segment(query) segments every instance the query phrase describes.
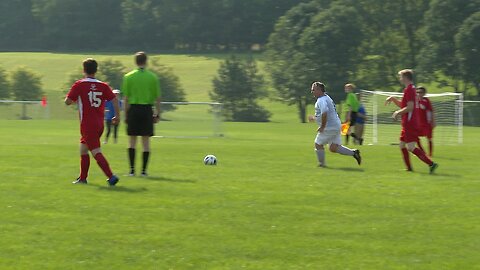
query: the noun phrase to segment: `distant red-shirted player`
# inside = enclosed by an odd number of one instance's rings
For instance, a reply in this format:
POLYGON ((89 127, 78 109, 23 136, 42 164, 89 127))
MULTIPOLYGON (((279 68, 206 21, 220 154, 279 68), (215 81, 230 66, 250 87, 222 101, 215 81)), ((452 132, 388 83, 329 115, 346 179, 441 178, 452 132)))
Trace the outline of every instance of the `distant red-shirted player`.
POLYGON ((405 85, 405 87, 402 100, 400 101, 393 97, 388 97, 385 104, 395 103, 400 109, 394 112, 392 116, 397 121, 401 116, 402 129, 400 139, 400 148, 408 171, 412 171, 412 165, 411 167, 409 152, 411 152, 430 167, 430 173, 433 173, 437 169, 438 164, 434 162, 426 155, 424 151, 416 147, 416 144, 418 140, 419 130, 419 122, 418 118, 419 112, 419 103, 415 87, 413 83, 413 71, 408 69, 399 72, 399 78, 401 83, 405 85))
MULTIPOLYGON (((419 99, 419 137, 427 137, 429 144, 429 156, 432 157, 433 155, 433 130, 436 126, 434 114, 434 110, 429 98, 426 97, 427 91, 425 87, 420 86, 417 88, 417 92, 419 99)), ((419 138, 418 143, 419 148, 423 150, 423 148, 419 138)))
POLYGON ((118 124, 120 120, 119 113, 120 112, 118 100, 112 90, 107 84, 95 79, 95 75, 97 71, 98 65, 94 59, 88 58, 83 63, 85 78, 74 83, 66 97, 65 102, 68 106, 76 102, 78 106, 80 125, 81 138, 80 143, 80 152, 81 158, 80 175, 77 180, 72 183, 77 184, 87 184, 87 179, 90 163, 89 150, 102 170, 108 178, 107 181, 109 185, 114 186, 120 179, 113 174, 107 161, 101 151, 100 139, 104 128, 104 118, 105 102, 112 99, 116 114, 112 121, 113 124, 118 124))

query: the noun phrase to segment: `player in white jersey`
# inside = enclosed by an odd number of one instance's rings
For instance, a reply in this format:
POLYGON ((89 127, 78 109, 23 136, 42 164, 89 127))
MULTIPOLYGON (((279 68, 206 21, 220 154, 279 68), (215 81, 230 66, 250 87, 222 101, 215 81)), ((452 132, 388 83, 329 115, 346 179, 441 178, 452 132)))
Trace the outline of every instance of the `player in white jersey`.
POLYGON ((331 152, 354 157, 359 165, 361 164, 361 160, 360 151, 355 149, 350 149, 342 145, 341 144, 341 122, 336 110, 334 101, 326 94, 325 85, 319 81, 312 84, 311 91, 317 100, 315 106, 315 116, 311 116, 310 119, 312 121, 316 120, 319 127, 317 130, 317 135, 315 141, 315 150, 319 164, 319 167, 326 167, 325 156, 325 150, 324 145, 328 144, 331 152))

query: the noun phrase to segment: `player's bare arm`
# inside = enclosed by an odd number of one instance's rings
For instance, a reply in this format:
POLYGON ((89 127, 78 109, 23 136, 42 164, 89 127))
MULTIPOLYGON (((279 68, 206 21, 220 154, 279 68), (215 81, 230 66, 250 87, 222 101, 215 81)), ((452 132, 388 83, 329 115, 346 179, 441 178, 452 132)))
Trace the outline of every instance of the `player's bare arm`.
POLYGON ((154 114, 154 122, 157 123, 160 121, 161 109, 161 98, 157 98, 156 103, 155 101, 156 110, 156 114, 154 114))
POLYGON ((430 124, 432 128, 435 128, 436 127, 436 123, 435 118, 434 111, 429 111, 428 113, 429 119, 428 119, 430 124))
POLYGON ((346 117, 346 122, 350 122, 351 120, 351 116, 352 112, 351 107, 348 112, 347 110, 346 117))
POLYGON ((394 103, 397 107, 401 107, 401 102, 396 98, 392 96, 390 96, 386 99, 385 104, 386 105, 390 105, 388 104, 394 103))
POLYGON ((67 97, 66 99, 65 97, 65 103, 66 105, 70 105, 76 103, 74 101, 67 97))
POLYGON ((327 122, 327 114, 326 112, 321 115, 322 122, 321 126, 317 129, 317 132, 322 133, 324 132, 327 122))
POLYGON ((392 118, 396 120, 399 120, 400 117, 405 114, 413 111, 414 109, 414 103, 413 101, 409 101, 408 103, 407 101, 407 106, 401 109, 396 111, 392 114, 392 118))
POLYGON ((117 97, 112 100, 113 104, 115 113, 115 115, 112 119, 112 124, 117 125, 120 123, 120 103, 117 97))

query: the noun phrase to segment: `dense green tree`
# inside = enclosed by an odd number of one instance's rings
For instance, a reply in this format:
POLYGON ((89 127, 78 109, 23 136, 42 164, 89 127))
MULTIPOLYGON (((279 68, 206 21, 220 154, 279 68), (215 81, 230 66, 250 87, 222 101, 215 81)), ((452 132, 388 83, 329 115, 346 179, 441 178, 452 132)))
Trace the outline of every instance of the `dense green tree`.
POLYGON ((477 90, 477 94, 480 98, 480 43, 480 11, 478 11, 465 20, 459 30, 455 37, 457 51, 456 54, 461 70, 461 76, 464 81, 473 84, 477 90))
POLYGON ((97 74, 98 79, 103 81, 107 83, 114 89, 120 89, 121 85, 122 85, 123 77, 126 71, 126 67, 118 60, 108 59, 99 63, 98 72, 98 76, 97 74))
POLYGON ((115 45, 120 36, 121 12, 119 1, 115 0, 104 0, 100 1, 92 0, 85 0, 81 1, 73 0, 33 0, 33 6, 32 10, 35 17, 41 22, 43 43, 49 48, 68 50, 77 49, 99 49, 107 50, 115 45))
POLYGON ((358 49, 362 41, 362 30, 359 21, 358 11, 353 7, 348 7, 341 4, 332 4, 330 8, 324 10, 314 16, 309 26, 303 31, 300 41, 307 60, 308 65, 303 68, 310 81, 320 80, 325 82, 328 86, 330 96, 337 100, 343 99, 344 95, 343 85, 350 80, 355 72, 356 65, 361 59, 358 49))
POLYGON ((402 89, 397 78, 397 71, 406 68, 416 68, 418 53, 423 44, 423 37, 418 33, 424 22, 423 15, 428 8, 429 0, 408 0, 394 1, 372 0, 358 0, 352 2, 352 6, 355 6, 361 19, 360 23, 364 37, 359 52, 362 58, 357 65, 357 70, 352 78, 356 84, 365 89, 378 89, 394 91, 402 89))
POLYGON ((12 71, 11 76, 11 89, 14 99, 18 101, 37 101, 41 99, 43 92, 42 88, 41 77, 33 71, 25 67, 18 67, 12 71))
POLYGON ((480 9, 480 0, 463 1, 455 0, 432 0, 429 9, 425 15, 424 33, 425 45, 420 54, 419 60, 420 64, 420 68, 422 72, 427 72, 443 85, 452 87, 456 91, 460 91, 460 86, 462 79, 460 64, 456 51, 455 43, 454 39, 465 19, 480 9), (444 79, 445 75, 448 80, 444 79))
MULTIPOLYGON (((41 100, 43 92, 42 88, 41 77, 37 74, 31 70, 25 67, 19 67, 12 71, 11 76, 11 90, 15 100, 20 101, 36 101, 41 100)), ((27 105, 23 103, 22 110, 22 114, 21 119, 30 119, 27 115, 27 105)))
POLYGON ((1 66, 0 69, 0 100, 4 99, 8 99, 10 96, 10 86, 7 74, 5 70, 1 66))
MULTIPOLYGON (((178 76, 174 73, 172 68, 166 66, 159 63, 155 58, 150 61, 149 69, 155 73, 158 76, 162 93, 161 97, 162 101, 169 102, 182 102, 186 101, 186 96, 184 90, 181 85, 178 76)), ((162 112, 175 110, 177 106, 162 104, 162 112)))
POLYGON ((362 33, 359 21, 358 12, 355 8, 334 3, 322 10, 317 0, 307 4, 301 4, 290 10, 276 25, 275 32, 271 35, 267 53, 268 67, 276 89, 288 104, 296 104, 299 112, 300 121, 306 122, 306 106, 312 99, 311 95, 308 90, 311 82, 319 80, 323 81, 328 85, 329 93, 337 100, 343 98, 343 86, 349 79, 355 71, 356 63, 361 59, 358 50, 362 40, 362 33))
POLYGON ((302 3, 289 10, 286 15, 281 17, 277 23, 267 45, 267 69, 269 72, 273 83, 273 87, 281 99, 289 105, 296 105, 299 113, 299 117, 302 122, 306 122, 306 106, 312 101, 312 97, 309 91, 309 85, 314 79, 308 77, 305 71, 310 65, 304 52, 303 46, 300 42, 304 29, 310 25, 312 19, 321 9, 319 5, 314 1, 309 3, 302 3))
POLYGON ((37 39, 40 28, 38 22, 34 17, 31 11, 32 9, 32 0, 7 0, 3 1, 0 1, 0 50, 13 50, 38 49, 38 41, 37 39))
POLYGON ((227 121, 248 122, 268 122, 271 115, 267 110, 258 104, 258 99, 266 96, 265 83, 264 78, 258 72, 257 65, 253 59, 244 62, 233 56, 226 60, 221 65, 218 71, 218 75, 213 79, 213 89, 210 93, 210 97, 215 101, 224 104, 222 113, 227 121))

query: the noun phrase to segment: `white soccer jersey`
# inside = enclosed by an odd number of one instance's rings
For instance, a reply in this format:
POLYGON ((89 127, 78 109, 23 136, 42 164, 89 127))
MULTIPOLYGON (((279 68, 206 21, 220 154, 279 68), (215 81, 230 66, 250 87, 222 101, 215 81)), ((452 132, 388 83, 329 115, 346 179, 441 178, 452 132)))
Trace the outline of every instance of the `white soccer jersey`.
POLYGON ((315 114, 317 123, 320 127, 322 124, 322 114, 327 112, 327 122, 325 127, 325 131, 336 131, 341 129, 341 122, 336 110, 335 103, 327 94, 323 96, 318 98, 315 104, 315 114))

